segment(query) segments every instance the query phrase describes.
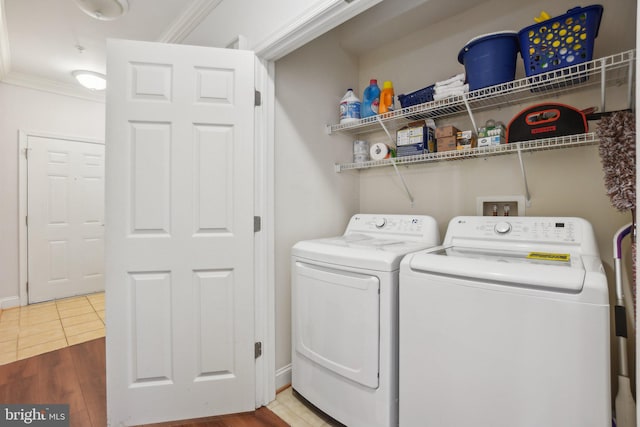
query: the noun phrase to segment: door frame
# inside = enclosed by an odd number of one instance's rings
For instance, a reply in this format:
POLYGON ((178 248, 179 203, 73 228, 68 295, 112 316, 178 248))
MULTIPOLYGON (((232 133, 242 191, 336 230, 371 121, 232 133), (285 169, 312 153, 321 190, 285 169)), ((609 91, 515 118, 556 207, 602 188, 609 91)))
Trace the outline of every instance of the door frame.
MULTIPOLYGON (((315 5, 292 22, 283 24, 281 29, 265 40, 249 48, 256 54, 256 90, 261 91, 262 105, 256 109, 255 120, 255 215, 262 218, 262 231, 255 234, 255 328, 256 342, 263 342, 262 356, 256 360, 256 407, 266 405, 275 399, 276 387, 275 268, 275 178, 275 65, 276 61, 321 35, 384 0, 318 0, 315 5)), ((291 382, 291 362, 290 364, 277 370, 291 382)), ((250 43, 240 34, 237 41, 244 41, 242 48, 250 43)))
POLYGON ((255 384, 255 408, 266 405, 275 399, 276 390, 275 375, 275 259, 274 255, 275 241, 274 224, 275 208, 274 204, 275 186, 274 180, 275 164, 274 148, 275 144, 274 122, 275 104, 275 89, 274 80, 275 62, 267 61, 255 56, 255 80, 256 90, 261 91, 262 105, 255 108, 254 123, 254 188, 254 215, 261 217, 261 231, 255 233, 254 246, 254 324, 255 342, 262 342, 262 356, 256 359, 255 384))
POLYGON ((25 219, 28 213, 28 162, 27 158, 28 142, 30 137, 36 137, 63 140, 67 141, 84 143, 99 144, 104 145, 104 141, 96 139, 90 138, 31 131, 20 130, 18 132, 18 174, 19 196, 18 211, 19 237, 18 241, 19 275, 19 305, 24 306, 28 304, 28 291, 27 287, 28 277, 28 228, 25 219))

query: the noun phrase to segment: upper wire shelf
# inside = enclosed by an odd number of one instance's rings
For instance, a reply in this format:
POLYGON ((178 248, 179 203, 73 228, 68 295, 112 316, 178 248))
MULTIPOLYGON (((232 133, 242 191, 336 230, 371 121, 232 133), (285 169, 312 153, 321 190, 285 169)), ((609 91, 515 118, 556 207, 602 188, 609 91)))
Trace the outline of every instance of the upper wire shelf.
POLYGON ((336 132, 345 132, 353 134, 360 134, 380 130, 380 123, 402 125, 408 122, 427 118, 436 119, 466 113, 465 98, 472 110, 478 111, 522 103, 527 100, 546 97, 587 87, 606 84, 607 86, 627 84, 632 85, 635 49, 560 69, 469 92, 463 96, 456 96, 441 100, 428 102, 367 118, 352 123, 328 125, 326 130, 330 134, 336 132))

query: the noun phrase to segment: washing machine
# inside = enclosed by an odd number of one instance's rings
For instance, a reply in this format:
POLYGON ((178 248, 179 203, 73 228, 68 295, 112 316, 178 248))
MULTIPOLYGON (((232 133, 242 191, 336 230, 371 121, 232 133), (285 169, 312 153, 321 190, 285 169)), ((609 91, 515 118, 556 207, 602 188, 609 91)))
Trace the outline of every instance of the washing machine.
POLYGON ((303 398, 334 419, 349 427, 389 427, 398 425, 398 278, 400 261, 405 254, 438 245, 440 241, 436 221, 428 216, 382 215, 358 214, 351 218, 343 236, 299 242, 292 247, 292 386, 303 398))
POLYGON ((399 306, 400 353, 399 420, 401 427, 429 426, 454 427, 610 427, 611 423, 609 301, 607 283, 591 225, 581 218, 527 217, 456 217, 450 221, 442 246, 408 255, 401 263, 399 306))

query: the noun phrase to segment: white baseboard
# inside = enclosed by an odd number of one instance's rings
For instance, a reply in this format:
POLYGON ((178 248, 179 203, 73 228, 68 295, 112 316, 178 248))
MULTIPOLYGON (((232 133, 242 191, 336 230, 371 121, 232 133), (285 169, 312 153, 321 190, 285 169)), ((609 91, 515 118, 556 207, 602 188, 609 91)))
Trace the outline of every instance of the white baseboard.
POLYGON ((276 390, 278 390, 285 386, 291 384, 292 378, 292 366, 293 365, 289 364, 276 370, 276 376, 275 380, 276 390))
POLYGON ((0 309, 6 309, 15 307, 20 306, 20 299, 17 295, 12 297, 8 297, 0 299, 0 309))

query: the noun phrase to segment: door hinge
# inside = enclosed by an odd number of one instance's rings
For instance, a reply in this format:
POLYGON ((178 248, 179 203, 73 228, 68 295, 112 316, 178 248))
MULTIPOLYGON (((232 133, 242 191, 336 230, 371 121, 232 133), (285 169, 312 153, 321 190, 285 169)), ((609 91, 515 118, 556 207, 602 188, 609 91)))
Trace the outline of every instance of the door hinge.
POLYGON ((254 90, 254 105, 257 106, 261 106, 261 92, 257 90, 254 90))
POLYGON ((28 216, 25 216, 25 224, 28 228, 28 216))
POLYGON ((25 159, 28 159, 28 153, 29 149, 27 148, 25 148, 24 151, 25 159))
POLYGON ((261 217, 259 216, 254 216, 254 233, 257 232, 261 231, 261 217))
POLYGON ((254 351, 255 359, 259 358, 262 354, 262 342, 255 342, 254 347, 254 351))

